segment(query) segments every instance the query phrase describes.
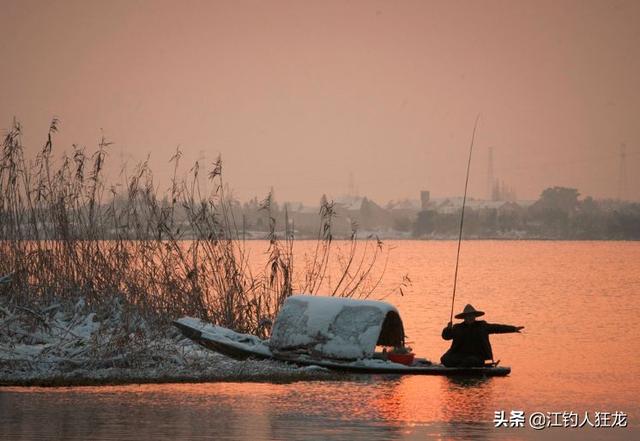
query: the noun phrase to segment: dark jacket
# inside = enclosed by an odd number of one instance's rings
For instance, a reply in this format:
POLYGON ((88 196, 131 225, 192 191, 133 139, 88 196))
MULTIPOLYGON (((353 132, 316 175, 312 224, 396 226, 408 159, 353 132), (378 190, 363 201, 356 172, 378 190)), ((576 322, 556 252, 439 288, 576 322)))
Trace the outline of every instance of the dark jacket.
POLYGON ((476 356, 483 360, 493 359, 492 349, 489 340, 489 334, 506 333, 518 332, 516 326, 497 324, 492 324, 485 321, 476 321, 471 324, 461 323, 456 324, 451 327, 445 327, 442 332, 442 338, 446 340, 453 340, 451 347, 446 353, 454 353, 464 355, 471 355, 476 356))

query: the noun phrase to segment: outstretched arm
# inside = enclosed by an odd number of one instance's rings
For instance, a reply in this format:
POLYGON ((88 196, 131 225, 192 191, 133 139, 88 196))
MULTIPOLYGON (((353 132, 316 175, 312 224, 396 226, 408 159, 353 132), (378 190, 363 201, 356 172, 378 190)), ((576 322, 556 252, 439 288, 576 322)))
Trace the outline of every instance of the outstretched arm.
POLYGON ((453 327, 451 322, 449 322, 447 326, 447 327, 444 328, 442 332, 442 338, 445 340, 449 340, 453 339, 454 335, 453 327))
POLYGON ((520 332, 520 330, 524 328, 523 326, 517 326, 498 324, 487 324, 488 328, 488 332, 491 334, 507 333, 511 333, 520 332))

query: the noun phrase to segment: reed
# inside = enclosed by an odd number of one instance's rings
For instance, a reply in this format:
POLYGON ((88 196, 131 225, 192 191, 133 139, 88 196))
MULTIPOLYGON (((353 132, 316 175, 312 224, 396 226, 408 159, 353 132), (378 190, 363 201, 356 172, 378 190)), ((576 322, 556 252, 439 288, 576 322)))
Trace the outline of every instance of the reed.
POLYGON ((266 263, 256 274, 251 269, 245 243, 236 224, 237 206, 227 194, 221 157, 205 171, 213 189, 205 195, 200 186, 201 163, 195 163, 185 178, 178 178, 182 154, 179 148, 170 160, 173 165, 173 179, 167 192, 158 192, 148 158, 128 173, 124 187, 107 182, 104 171, 112 143, 102 136, 94 152, 74 145, 71 154, 62 153, 62 160, 53 160, 54 141, 61 122, 53 118, 43 146, 33 159, 26 158, 22 140, 22 126, 15 120, 4 136, 0 161, 0 275, 11 274, 11 282, 0 285, 0 294, 19 304, 45 304, 53 301, 83 298, 90 304, 105 306, 118 299, 136 307, 141 312, 166 321, 182 315, 193 315, 238 331, 267 335, 270 323, 284 300, 295 292, 327 293, 339 296, 368 297, 378 287, 388 260, 388 249, 379 241, 358 241, 356 226, 346 249, 336 250, 331 228, 335 213, 332 202, 323 200, 320 212, 320 226, 313 253, 303 259, 301 276, 294 277, 294 231, 285 208, 284 235, 278 233, 279 226, 272 212, 273 197, 270 193, 260 206, 268 218, 266 263), (327 277, 330 265, 339 268, 338 277, 327 277))

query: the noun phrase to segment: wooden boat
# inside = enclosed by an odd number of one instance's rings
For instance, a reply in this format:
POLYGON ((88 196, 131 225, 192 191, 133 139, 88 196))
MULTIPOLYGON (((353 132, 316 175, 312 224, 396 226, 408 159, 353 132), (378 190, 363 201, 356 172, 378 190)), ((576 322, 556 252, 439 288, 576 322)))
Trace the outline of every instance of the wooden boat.
POLYGON ((511 372, 509 367, 495 366, 464 368, 451 368, 438 364, 434 364, 423 358, 415 358, 410 365, 396 363, 384 358, 383 354, 375 352, 376 346, 404 347, 404 332, 402 322, 396 308, 385 302, 316 296, 292 296, 285 301, 274 323, 270 340, 263 340, 253 335, 237 333, 229 329, 209 324, 198 319, 187 317, 174 321, 174 325, 188 338, 209 349, 236 359, 272 359, 304 366, 317 366, 338 371, 368 374, 395 374, 469 376, 506 376, 511 372))

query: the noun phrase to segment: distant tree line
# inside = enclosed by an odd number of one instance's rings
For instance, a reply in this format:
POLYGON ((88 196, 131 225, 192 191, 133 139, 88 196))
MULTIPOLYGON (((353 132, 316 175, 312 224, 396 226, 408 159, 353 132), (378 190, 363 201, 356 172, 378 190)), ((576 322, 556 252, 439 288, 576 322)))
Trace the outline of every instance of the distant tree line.
MULTIPOLYGON (((577 189, 556 186, 544 190, 537 202, 525 207, 513 202, 507 202, 499 208, 465 209, 464 233, 465 237, 492 238, 555 239, 591 240, 640 240, 640 204, 613 200, 596 200, 590 197, 581 199, 577 189)), ((412 231, 415 238, 446 237, 457 235, 460 221, 460 211, 447 214, 434 209, 419 212, 412 231)))

